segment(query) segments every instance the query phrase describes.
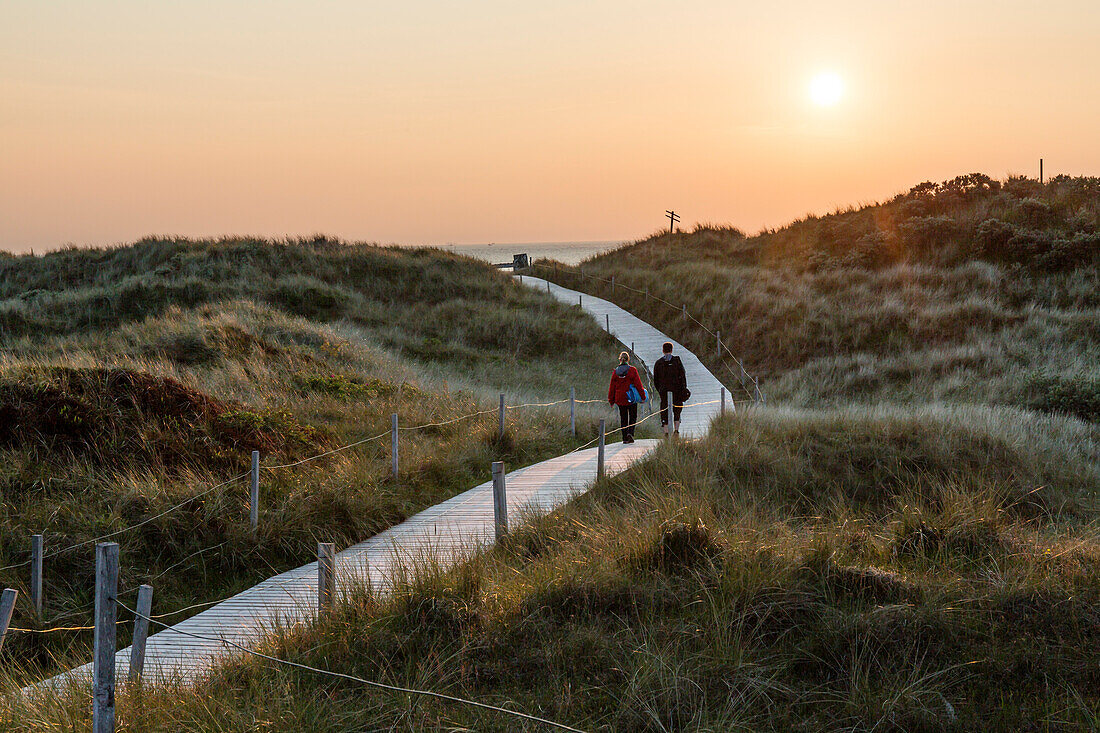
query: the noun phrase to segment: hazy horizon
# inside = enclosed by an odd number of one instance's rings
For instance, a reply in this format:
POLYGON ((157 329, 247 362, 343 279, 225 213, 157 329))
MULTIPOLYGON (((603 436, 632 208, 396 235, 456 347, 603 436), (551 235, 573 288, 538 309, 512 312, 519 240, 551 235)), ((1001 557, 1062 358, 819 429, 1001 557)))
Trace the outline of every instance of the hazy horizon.
POLYGON ((1041 156, 1048 176, 1100 172, 1100 84, 1091 72, 1100 65, 1100 6, 1081 0, 1043 3, 932 0, 918 6, 849 1, 744 7, 714 0, 682 4, 565 2, 543 7, 486 0, 479 3, 414 2, 376 7, 340 0, 309 7, 287 2, 197 2, 175 7, 128 0, 102 4, 7 2, 0 9, 0 249, 45 251, 68 245, 118 245, 150 234, 304 236, 319 232, 347 239, 407 244, 634 240, 662 228, 664 209, 676 208, 684 222, 730 223, 751 233, 811 214, 888 198, 916 183, 970 173, 1037 175, 1041 156))

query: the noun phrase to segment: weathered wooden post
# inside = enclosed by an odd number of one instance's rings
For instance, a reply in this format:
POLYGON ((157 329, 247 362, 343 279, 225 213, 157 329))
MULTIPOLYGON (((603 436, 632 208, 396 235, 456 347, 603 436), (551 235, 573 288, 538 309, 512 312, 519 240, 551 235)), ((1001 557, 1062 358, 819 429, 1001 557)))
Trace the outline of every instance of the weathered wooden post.
POLYGON ((720 416, 724 417, 725 413, 726 405, 726 389, 723 385, 720 389, 720 416))
POLYGON ((597 461, 597 479, 602 479, 605 475, 605 454, 606 432, 606 423, 605 419, 600 419, 599 424, 599 435, 597 461))
POLYGON ((139 586, 137 599, 135 624, 131 648, 128 676, 128 682, 132 684, 138 682, 143 674, 145 655, 146 642, 149 630, 153 589, 151 585, 144 584, 139 586))
POLYGON ((572 436, 576 437, 576 421, 575 423, 576 404, 575 387, 571 387, 570 402, 570 428, 572 436))
POLYGON ((18 591, 10 588, 5 588, 0 599, 0 649, 2 649, 3 644, 10 622, 18 595, 18 591))
POLYGON ((610 333, 609 316, 609 314, 605 314, 605 326, 607 333, 610 333))
POLYGON ((505 393, 500 393, 499 398, 499 434, 501 439, 503 439, 505 432, 505 393))
POLYGON ((721 361, 722 354, 721 335, 721 331, 717 329, 716 334, 716 348, 717 358, 721 361))
POLYGON ((501 540, 507 532, 507 508, 505 464, 499 461, 491 464, 493 487, 493 496, 495 537, 497 541, 501 540))
POLYGON ((546 282, 546 287, 547 293, 550 293, 551 292, 549 279, 546 282))
POLYGON ((674 423, 673 392, 670 391, 666 393, 668 410, 666 414, 667 422, 665 426, 665 434, 667 438, 671 440, 674 423))
POLYGON ((398 413, 391 414, 391 459, 392 474, 395 479, 399 476, 399 422, 398 413))
POLYGON ((325 543, 319 542, 317 546, 318 586, 318 612, 323 613, 329 611, 333 606, 335 598, 336 584, 336 556, 334 543, 325 543))
POLYGON ((583 308, 583 295, 578 295, 578 305, 583 308))
POLYGON ((613 274, 611 277, 611 288, 613 293, 614 293, 615 287, 615 277, 613 274))
POLYGON ((252 452, 251 479, 250 502, 250 521, 251 529, 255 532, 258 527, 259 497, 259 463, 260 455, 257 449, 252 452))
POLYGON ((31 575, 29 591, 31 603, 39 621, 43 618, 44 603, 43 594, 43 568, 44 546, 44 534, 32 535, 31 552, 31 575))
POLYGON ((93 698, 92 733, 113 733, 115 729, 115 661, 119 544, 109 542, 96 544, 95 599, 95 621, 93 641, 93 698))

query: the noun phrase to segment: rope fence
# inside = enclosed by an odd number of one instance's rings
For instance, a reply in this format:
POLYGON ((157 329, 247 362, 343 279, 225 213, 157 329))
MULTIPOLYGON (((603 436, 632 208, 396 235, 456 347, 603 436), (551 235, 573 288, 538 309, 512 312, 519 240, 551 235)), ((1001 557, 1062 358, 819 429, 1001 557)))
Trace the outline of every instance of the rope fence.
MULTIPOLYGON (((77 549, 102 542, 146 525, 186 506, 191 503, 212 493, 218 489, 251 476, 252 472, 248 471, 211 486, 203 491, 185 499, 159 513, 132 525, 44 554, 41 559, 47 560, 77 549)), ((354 448, 389 437, 393 431, 388 431, 352 442, 290 463, 271 465, 262 465, 260 470, 273 471, 292 468, 341 453, 354 448)), ((448 426, 462 421, 497 413, 497 409, 487 409, 469 413, 444 421, 399 427, 400 432, 408 432, 448 426)), ((518 405, 506 405, 505 409, 511 411, 527 408, 543 408, 569 403, 569 398, 545 403, 529 403, 518 405)), ((0 567, 0 572, 26 567, 32 564, 33 560, 30 559, 0 567)), ((575 404, 593 404, 607 401, 595 399, 593 400, 574 400, 575 404)))
POLYGON ((189 632, 163 623, 155 617, 142 614, 119 601, 118 605, 138 617, 172 632, 200 640, 221 644, 227 647, 236 649, 254 657, 285 666, 349 681, 392 692, 428 697, 469 706, 517 718, 539 723, 574 733, 585 733, 585 731, 546 718, 477 701, 434 691, 405 687, 369 680, 355 676, 298 663, 262 653, 222 637, 213 637, 189 632))
MULTIPOLYGON (((32 589, 40 586, 41 566, 42 562, 70 552, 112 539, 149 524, 210 495, 222 488, 251 477, 255 483, 257 479, 254 471, 247 471, 215 484, 153 515, 131 525, 18 562, 0 567, 0 572, 19 569, 35 565, 31 585, 32 589)), ((272 465, 258 465, 260 470, 271 472, 297 467, 393 436, 393 429, 345 444, 292 462, 272 465)), ((475 411, 446 420, 426 423, 410 426, 400 426, 396 429, 402 433, 438 428, 501 412, 500 408, 475 411)), ((578 406, 606 403, 606 399, 585 399, 568 398, 556 401, 511 405, 501 403, 504 411, 513 412, 522 409, 543 409, 571 403, 578 406)), ((12 627, 7 630, 15 632, 43 634, 64 631, 85 631, 93 628, 82 626, 66 626, 47 629, 36 629, 12 627)), ((32 591, 30 600, 38 616, 43 616, 41 603, 32 591)), ((597 437, 572 451, 582 450, 596 443, 597 437)), ((75 616, 80 610, 65 614, 75 616)))

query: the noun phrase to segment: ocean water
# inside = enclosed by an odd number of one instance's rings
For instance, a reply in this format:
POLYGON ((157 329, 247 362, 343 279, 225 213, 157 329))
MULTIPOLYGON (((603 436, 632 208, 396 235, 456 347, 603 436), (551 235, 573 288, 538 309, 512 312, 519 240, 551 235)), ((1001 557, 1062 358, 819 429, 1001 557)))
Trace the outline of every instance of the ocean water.
POLYGON ((499 243, 485 244, 458 244, 432 245, 442 249, 473 257, 494 263, 512 263, 513 255, 525 253, 533 260, 540 258, 550 258, 572 266, 590 257, 613 249, 625 243, 621 241, 590 241, 584 242, 499 243))

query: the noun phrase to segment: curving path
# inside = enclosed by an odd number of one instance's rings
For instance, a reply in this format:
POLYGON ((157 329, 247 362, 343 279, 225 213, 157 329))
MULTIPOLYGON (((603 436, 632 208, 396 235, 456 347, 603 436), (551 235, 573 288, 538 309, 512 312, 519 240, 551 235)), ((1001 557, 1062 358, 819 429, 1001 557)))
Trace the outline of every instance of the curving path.
MULTIPOLYGON (((221 639, 254 648, 275 624, 290 625, 309 620, 317 612, 317 562, 275 576, 148 638, 146 650, 145 679, 152 681, 193 681, 222 657, 233 652, 221 639)), ((491 480, 428 509, 411 518, 337 554, 338 577, 365 580, 382 589, 414 561, 428 557, 446 564, 456 563, 478 547, 493 541, 494 522, 491 480)), ((597 449, 590 447, 508 473, 506 481, 510 526, 522 520, 526 511, 551 511, 584 490, 595 479, 597 449)), ((657 329, 607 301, 549 284, 549 293, 566 303, 579 303, 603 325, 610 323, 610 332, 628 347, 633 342, 636 354, 650 365, 661 353, 661 344, 670 339, 657 329)), ((717 414, 720 384, 692 353, 676 343, 676 350, 685 364, 692 398, 683 415, 681 434, 685 437, 702 437, 717 414)), ((609 476, 626 469, 650 452, 659 441, 639 439, 635 444, 610 443, 606 449, 606 469, 609 476)), ((38 684, 47 688, 89 679, 92 671, 90 663, 38 684)), ((129 647, 116 654, 116 676, 119 684, 125 684, 130 654, 129 647)), ((547 281, 524 276, 523 283, 547 291, 547 281)))
MULTIPOLYGON (((719 413, 722 383, 704 366, 697 356, 656 328, 609 301, 562 287, 542 279, 524 275, 521 279, 523 283, 549 293, 563 302, 580 306, 594 317, 602 328, 609 326, 610 333, 626 346, 634 343, 634 352, 651 372, 654 363, 662 354, 662 344, 670 340, 674 346, 674 353, 679 355, 685 367, 688 385, 692 395, 682 414, 681 436, 689 438, 701 437, 708 431, 711 420, 719 413)), ((727 389, 727 410, 734 410, 734 405, 729 401, 732 393, 727 389)))

